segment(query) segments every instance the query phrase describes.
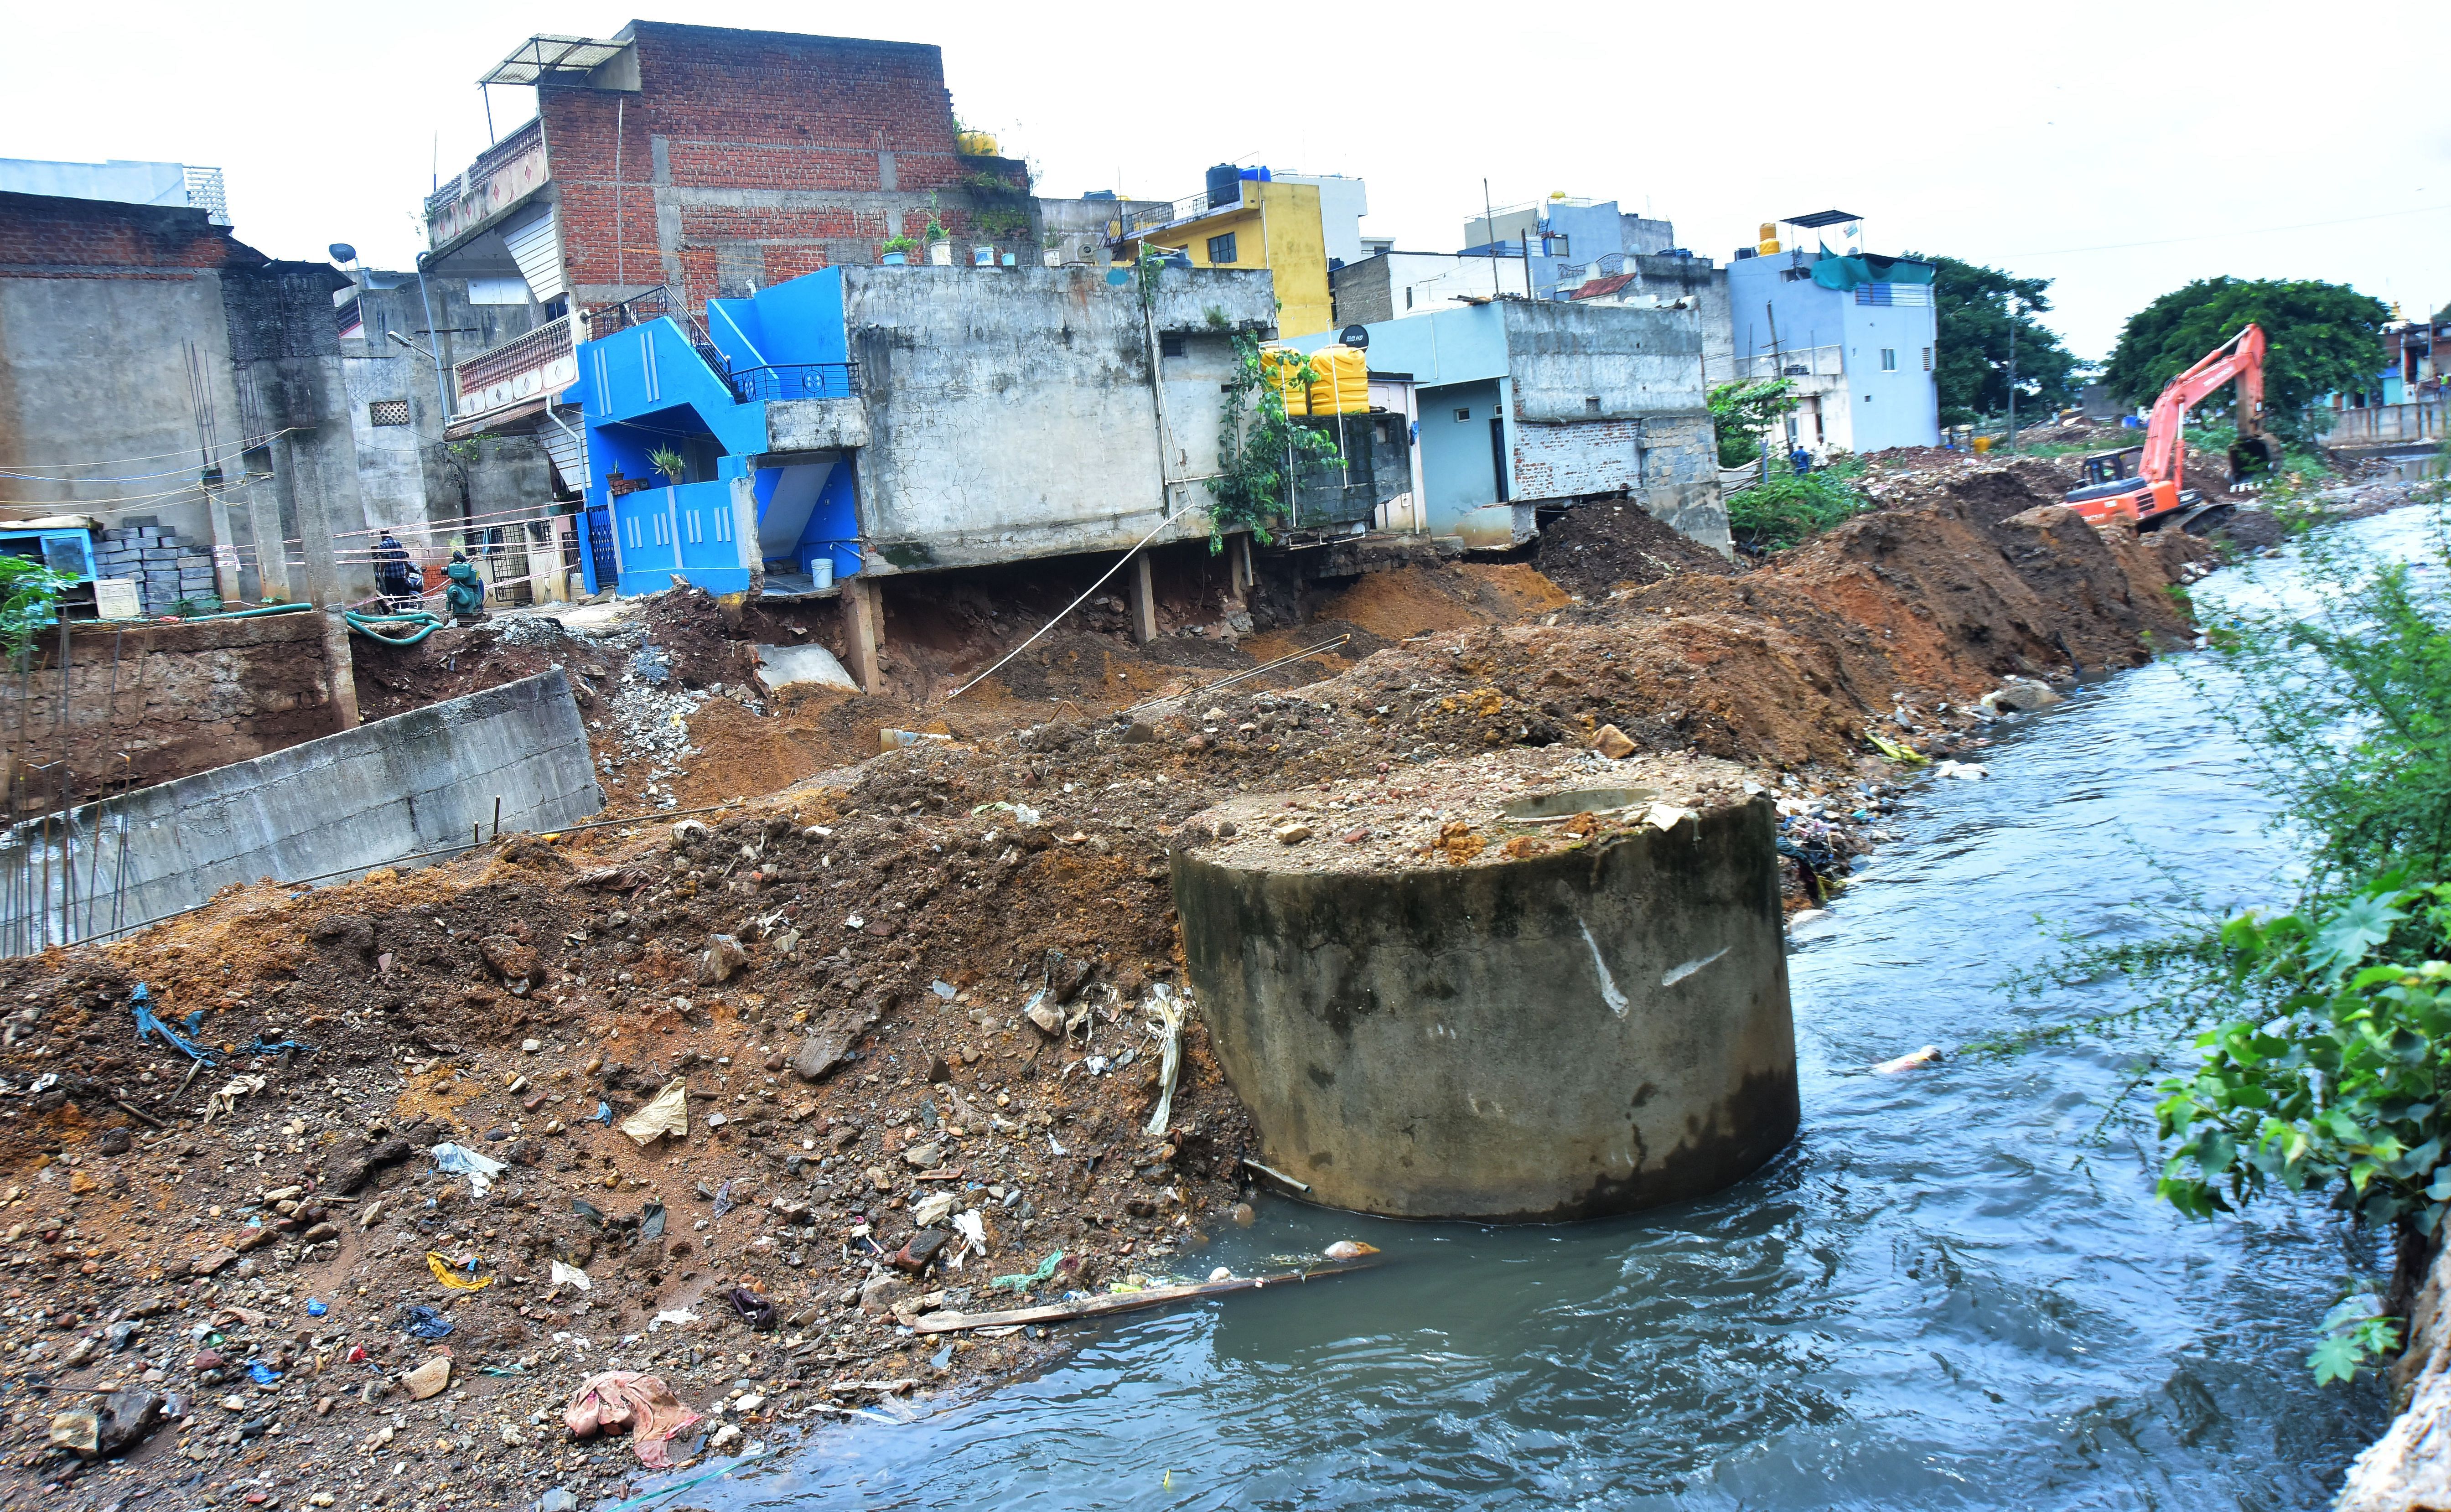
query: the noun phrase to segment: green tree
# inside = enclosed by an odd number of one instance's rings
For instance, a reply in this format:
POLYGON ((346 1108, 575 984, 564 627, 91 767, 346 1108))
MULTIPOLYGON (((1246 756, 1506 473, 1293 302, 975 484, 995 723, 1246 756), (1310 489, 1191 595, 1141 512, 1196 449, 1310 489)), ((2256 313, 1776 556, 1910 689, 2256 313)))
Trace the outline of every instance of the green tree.
POLYGON ((2010 357, 2013 328, 2018 406, 2036 415, 2075 402, 2078 361, 2034 315, 2049 310, 2049 279, 2015 277, 2005 271, 1947 257, 1909 252, 1910 257, 1934 264, 1933 298, 1936 325, 1934 373, 1942 425, 1971 424, 1978 416, 2003 414, 2008 407, 2010 357))
POLYGON ((1760 455, 1761 440, 1774 422, 1797 409, 1801 402, 1794 395, 1792 383, 1784 378, 1727 383, 1711 387, 1706 401, 1713 419, 1719 464, 1730 468, 1747 465, 1760 455))
POLYGON ((2159 298, 2128 320, 2106 368, 2105 381, 2125 402, 2148 403, 2174 378, 2252 323, 2262 325, 2269 344, 2265 368, 2265 424, 2287 441, 2307 441, 2305 411, 2315 400, 2329 393, 2373 386, 2382 364, 2380 332, 2390 312, 2382 303, 2346 286, 2316 281, 2251 281, 2222 277, 2197 281, 2159 298))

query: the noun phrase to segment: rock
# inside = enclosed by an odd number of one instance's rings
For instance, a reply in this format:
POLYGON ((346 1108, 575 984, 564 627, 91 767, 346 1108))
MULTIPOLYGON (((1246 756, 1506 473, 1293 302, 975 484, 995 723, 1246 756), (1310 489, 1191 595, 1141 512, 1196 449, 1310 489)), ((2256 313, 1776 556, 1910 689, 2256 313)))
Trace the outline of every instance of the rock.
POLYGON ((69 1190, 74 1194, 87 1194, 98 1189, 101 1184, 91 1173, 80 1168, 71 1173, 69 1183, 69 1190))
POLYGON ((945 1230, 930 1227, 917 1231, 889 1262, 895 1268, 913 1275, 921 1274, 934 1262, 951 1236, 945 1230))
POLYGON ((880 1315, 892 1312, 895 1304, 909 1292, 909 1286, 900 1276, 889 1273, 871 1277, 861 1286, 858 1292, 858 1304, 862 1311, 871 1315, 880 1315))
POLYGON ((1312 827, 1306 823, 1297 821, 1281 826, 1274 831, 1274 836, 1279 843, 1290 846, 1309 839, 1313 834, 1312 827))
POLYGON ((439 1394, 449 1386, 451 1376, 451 1363, 448 1356, 436 1356, 401 1377, 401 1384, 414 1400, 424 1400, 439 1394))
POLYGON ((1231 1207, 1228 1212, 1229 1219, 1239 1227, 1251 1227, 1255 1221, 1255 1210, 1249 1203, 1237 1203, 1231 1207))
POLYGON ((858 1143, 861 1137, 861 1130, 854 1126, 844 1125, 835 1128, 827 1136, 829 1145, 837 1151, 844 1150, 858 1143))
POLYGON ((577 1496, 567 1488, 558 1487, 543 1494, 536 1504, 535 1512, 575 1512, 578 1504, 577 1496))
POLYGON ((99 1350, 102 1341, 98 1335, 87 1335, 73 1344, 64 1355, 62 1362, 67 1368, 78 1368, 89 1364, 99 1350))
POLYGON ((1593 738, 1591 748, 1612 760, 1622 759, 1631 755, 1637 749, 1635 743, 1614 723, 1601 726, 1593 738))
POLYGON ((856 1011, 837 1010, 814 1026, 790 1064, 793 1071, 806 1081, 819 1081, 851 1057, 852 1047, 865 1024, 856 1011))
POLYGON ((98 1140, 96 1148, 101 1154, 115 1156, 127 1153, 131 1147, 132 1141, 128 1130, 122 1127, 113 1127, 103 1131, 98 1140))
POLYGON ((189 1273, 193 1275, 211 1275, 238 1259, 235 1249, 222 1248, 194 1257, 188 1263, 189 1273))
POLYGON ((2063 697, 2043 683, 2013 678, 2002 687, 1985 696, 1979 702, 1995 714, 2004 709, 2025 712, 2033 712, 2065 701, 2063 697))
POLYGON ((139 1388, 128 1388, 111 1393, 98 1409, 77 1409, 53 1416, 49 1428, 49 1443, 68 1449, 88 1462, 116 1455, 140 1443, 160 1423, 165 1401, 160 1395, 139 1388))
POLYGON ((114 1352, 123 1352, 128 1348, 142 1330, 142 1324, 132 1320, 123 1320, 110 1325, 105 1329, 104 1339, 114 1352))
POLYGON ((343 1194, 353 1192, 380 1169, 406 1159, 413 1153, 414 1148, 407 1139, 395 1137, 383 1140, 343 1168, 333 1183, 333 1189, 343 1194))
POLYGON ((912 1145, 904 1150, 902 1157, 911 1168, 917 1170, 929 1170, 939 1167, 943 1161, 943 1150, 941 1146, 932 1142, 912 1145))
POLYGON ((723 933, 714 933, 700 955, 697 970, 697 980, 705 986, 727 982, 748 965, 749 956, 735 936, 723 933))
POLYGON ((1155 737, 1155 729, 1146 721, 1132 721, 1120 736, 1120 743, 1130 745, 1151 743, 1155 737))
POLYGON ((523 982, 532 980, 537 971, 538 959, 535 951, 508 933, 483 936, 480 942, 480 952, 486 963, 508 982, 523 982))
POLYGON ((922 1229, 934 1227, 948 1218, 960 1202, 957 1194, 948 1191, 939 1191, 921 1199, 912 1209, 912 1222, 922 1229))
POLYGON ((528 1038, 522 1041, 521 1048, 523 1052, 532 1054, 539 1052, 543 1047, 540 1040, 534 1038, 528 1038))
POLYGON ((98 1414, 89 1410, 79 1409, 57 1414, 50 1420, 49 1442, 52 1446, 70 1450, 84 1460, 90 1461, 100 1458, 99 1435, 100 1427, 98 1414))
POLYGON ((741 1430, 737 1424, 726 1423, 717 1429, 709 1441, 709 1448, 721 1448, 741 1437, 741 1430))

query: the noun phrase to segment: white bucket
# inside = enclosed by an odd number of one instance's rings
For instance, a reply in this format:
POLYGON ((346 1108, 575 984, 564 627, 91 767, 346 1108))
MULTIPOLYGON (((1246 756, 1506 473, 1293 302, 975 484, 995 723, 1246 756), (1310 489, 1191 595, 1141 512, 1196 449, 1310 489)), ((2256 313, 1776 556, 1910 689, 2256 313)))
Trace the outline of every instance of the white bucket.
POLYGON ((822 556, 811 560, 811 573, 814 588, 818 590, 830 589, 833 584, 833 563, 830 556, 822 556))

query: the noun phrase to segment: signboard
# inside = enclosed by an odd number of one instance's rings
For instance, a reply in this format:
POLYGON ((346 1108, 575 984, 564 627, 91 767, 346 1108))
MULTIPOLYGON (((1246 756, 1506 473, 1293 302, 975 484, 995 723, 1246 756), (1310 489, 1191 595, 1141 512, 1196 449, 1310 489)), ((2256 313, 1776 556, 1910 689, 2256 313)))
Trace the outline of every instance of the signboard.
POLYGON ((98 619, 105 620, 143 619, 144 611, 136 579, 122 578, 95 579, 93 585, 98 619))

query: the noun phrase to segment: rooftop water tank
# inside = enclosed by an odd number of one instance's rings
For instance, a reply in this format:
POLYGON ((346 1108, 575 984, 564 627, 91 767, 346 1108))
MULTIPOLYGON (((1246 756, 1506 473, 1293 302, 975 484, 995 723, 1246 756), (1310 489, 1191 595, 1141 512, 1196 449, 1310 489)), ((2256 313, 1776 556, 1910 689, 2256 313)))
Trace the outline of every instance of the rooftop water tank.
POLYGON ((1207 170, 1206 182, 1208 206, 1212 208, 1239 203, 1242 171, 1236 165, 1226 164, 1214 167, 1207 170))

